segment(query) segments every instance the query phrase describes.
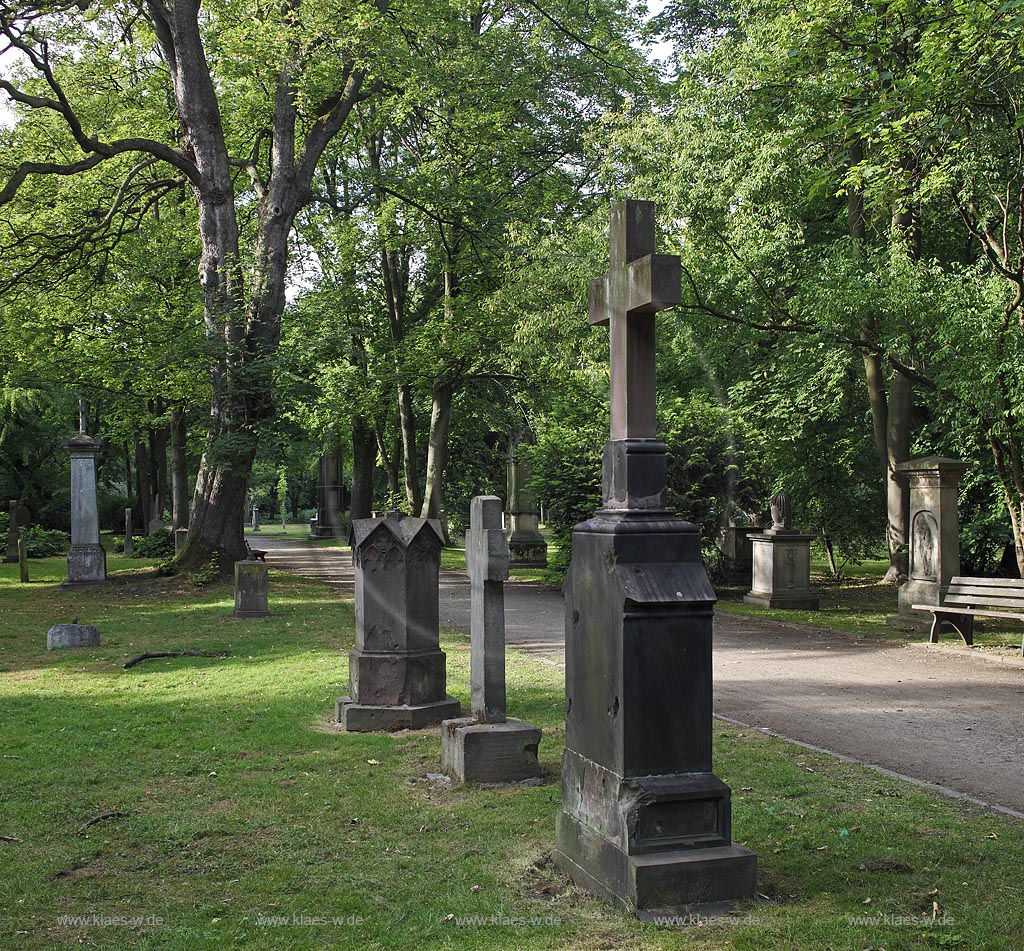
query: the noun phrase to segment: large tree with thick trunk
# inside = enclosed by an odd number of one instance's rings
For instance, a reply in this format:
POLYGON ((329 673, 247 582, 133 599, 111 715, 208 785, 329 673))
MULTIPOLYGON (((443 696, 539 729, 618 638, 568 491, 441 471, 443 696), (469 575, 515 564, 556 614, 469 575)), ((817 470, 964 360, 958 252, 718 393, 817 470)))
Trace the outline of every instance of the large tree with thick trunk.
MULTIPOLYGON (((367 60, 372 32, 380 33, 387 0, 357 5, 346 14, 293 0, 251 10, 252 20, 240 26, 236 10, 187 0, 139 4, 56 3, 3 8, 0 27, 14 75, 0 80, 0 88, 21 110, 58 119, 63 141, 41 160, 26 160, 6 169, 0 204, 11 203, 28 180, 42 176, 73 176, 129 155, 169 167, 187 182, 195 202, 200 245, 199 274, 210 365, 211 395, 209 433, 196 484, 188 545, 180 560, 198 565, 217 555, 224 570, 244 552, 242 516, 246 487, 262 423, 272 414, 271 375, 285 303, 289 238, 297 213, 313 200, 314 175, 325 148, 344 126, 357 102, 370 94, 367 60), (113 68, 119 56, 130 60, 131 96, 139 106, 132 117, 119 107, 114 121, 105 121, 81 75, 83 61, 113 68), (153 110, 147 105, 165 91, 172 101, 153 110), (133 118, 140 134, 123 134, 127 118, 133 118), (67 157, 72 141, 81 157, 67 157), (244 189, 235 181, 240 173, 247 176, 244 189)), ((130 166, 125 185, 138 178, 137 165, 130 166)))

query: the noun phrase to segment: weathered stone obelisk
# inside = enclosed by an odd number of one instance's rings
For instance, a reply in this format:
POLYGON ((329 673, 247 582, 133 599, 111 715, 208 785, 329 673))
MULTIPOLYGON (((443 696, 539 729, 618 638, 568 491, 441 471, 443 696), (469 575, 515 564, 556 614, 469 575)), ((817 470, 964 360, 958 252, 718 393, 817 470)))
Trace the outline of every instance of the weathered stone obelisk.
POLYGON ((538 777, 542 774, 537 755, 542 730, 532 725, 506 716, 504 583, 508 578, 510 551, 502 525, 502 501, 497 496, 477 496, 471 502, 469 531, 466 535, 466 562, 471 584, 471 717, 445 720, 442 724, 442 759, 445 770, 464 782, 489 783, 511 783, 538 777))
POLYGON ((528 486, 530 475, 529 467, 522 457, 520 446, 526 444, 532 438, 528 433, 520 431, 512 436, 509 443, 507 474, 508 523, 510 558, 510 567, 543 567, 547 565, 547 544, 539 528, 540 514, 539 509, 528 486))
POLYGON ((654 254, 654 204, 627 200, 611 210, 611 265, 609 277, 590 283, 590 322, 611 325, 611 434, 603 456, 603 510, 574 529, 571 567, 566 583, 566 743, 562 773, 563 808, 558 818, 556 861, 582 887, 638 911, 688 908, 754 896, 757 856, 731 841, 730 789, 712 773, 712 614, 715 598, 701 560, 697 529, 663 509, 666 465, 665 444, 656 438, 655 387, 655 313, 681 301, 679 258, 654 254))
POLYGON ((80 434, 62 443, 71 456, 71 547, 67 557, 68 575, 61 588, 71 588, 106 583, 106 554, 100 543, 95 462, 96 453, 102 447, 102 439, 91 439, 86 433, 85 409, 83 400, 80 404, 80 434))

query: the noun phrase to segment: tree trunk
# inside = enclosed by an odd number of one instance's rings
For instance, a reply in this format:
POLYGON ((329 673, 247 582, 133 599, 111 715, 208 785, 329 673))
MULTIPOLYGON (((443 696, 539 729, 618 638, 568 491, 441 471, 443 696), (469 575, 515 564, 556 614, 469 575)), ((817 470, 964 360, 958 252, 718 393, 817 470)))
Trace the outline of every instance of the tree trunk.
POLYGON ((125 473, 125 478, 126 496, 131 497, 133 493, 133 478, 131 457, 130 446, 126 441, 122 445, 125 473))
POLYGON ((398 403, 402 440, 404 477, 406 493, 406 500, 410 514, 414 514, 422 508, 422 494, 419 488, 415 417, 412 402, 411 387, 407 384, 400 384, 398 388, 398 403))
MULTIPOLYGON (((1019 576, 1024 578, 1024 454, 1019 439, 1012 433, 1006 441, 1001 439, 991 430, 988 435, 996 469, 1004 494, 1004 499, 1010 519, 1013 538, 1013 542, 1019 576)), ((1010 420, 1012 425, 1013 419, 1011 415, 1010 420)))
POLYGON ((887 544, 890 560, 890 567, 882 583, 901 583, 908 575, 908 527, 910 499, 909 486, 904 479, 897 477, 896 466, 909 459, 910 434, 910 420, 913 402, 913 389, 911 381, 899 373, 894 373, 890 382, 888 406, 886 491, 887 503, 887 544))
POLYGON ((356 415, 352 420, 353 459, 352 464, 352 487, 350 507, 350 519, 370 518, 373 508, 373 481, 377 452, 377 445, 375 433, 362 416, 356 415))
POLYGON ((421 517, 444 520, 444 475, 448 446, 454 385, 450 383, 435 384, 432 396, 432 409, 428 443, 425 492, 420 513, 421 517))
POLYGON ((171 435, 172 503, 172 529, 189 528, 189 490, 187 456, 187 421, 184 408, 174 409, 172 414, 171 435))

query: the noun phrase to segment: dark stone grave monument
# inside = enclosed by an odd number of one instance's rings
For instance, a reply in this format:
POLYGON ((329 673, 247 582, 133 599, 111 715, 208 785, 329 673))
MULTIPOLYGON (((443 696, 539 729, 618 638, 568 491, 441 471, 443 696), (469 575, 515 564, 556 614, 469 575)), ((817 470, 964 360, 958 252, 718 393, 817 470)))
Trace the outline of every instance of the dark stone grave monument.
POLYGON ((542 730, 527 723, 506 717, 504 583, 508 577, 510 553, 502 525, 502 502, 497 496, 478 496, 471 501, 470 530, 466 536, 466 561, 471 583, 471 717, 442 721, 442 758, 445 770, 464 782, 487 783, 512 783, 541 776, 537 755, 542 730))
POLYGON ((680 263, 677 257, 654 254, 654 204, 627 200, 611 210, 611 266, 609 276, 590 283, 590 322, 611 325, 611 432, 603 456, 603 510, 574 529, 572 562, 566 582, 566 747, 562 767, 563 804, 558 820, 555 860, 579 886, 645 915, 656 910, 688 910, 754 896, 757 856, 732 842, 730 789, 712 773, 712 615, 715 598, 702 563, 697 528, 663 509, 666 470, 665 444, 655 437, 655 313, 680 301, 680 263))
POLYGON ((340 446, 324 451, 320 459, 318 469, 317 512, 315 522, 311 522, 311 532, 314 537, 321 538, 341 537, 341 519, 343 508, 343 458, 340 446))
POLYGON ((350 695, 336 700, 336 720, 348 731, 364 732, 382 730, 419 729, 460 715, 460 702, 446 694, 446 658, 439 646, 439 574, 442 533, 436 520, 411 517, 392 511, 385 518, 354 519, 351 531, 355 580, 356 645, 349 662, 350 695))

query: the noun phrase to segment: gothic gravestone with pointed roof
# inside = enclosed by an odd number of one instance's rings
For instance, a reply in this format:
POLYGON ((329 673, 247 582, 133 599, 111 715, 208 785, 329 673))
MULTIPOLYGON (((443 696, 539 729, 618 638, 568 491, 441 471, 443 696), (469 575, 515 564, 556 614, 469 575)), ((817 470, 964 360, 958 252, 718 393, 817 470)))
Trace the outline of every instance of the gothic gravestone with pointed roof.
POLYGON ((578 885, 644 914, 655 909, 682 909, 754 896, 757 857, 731 841, 730 789, 712 773, 712 611, 715 598, 702 563, 697 529, 663 509, 666 474, 665 445, 655 437, 655 313, 681 300, 679 258, 654 254, 654 204, 630 201, 611 208, 611 275, 590 285, 590 323, 611 325, 611 436, 603 453, 603 510, 574 530, 572 561, 566 583, 566 743, 562 771, 562 811, 558 818, 556 861, 578 885))
POLYGON ((537 754, 542 731, 534 725, 506 717, 504 583, 508 577, 510 550, 502 525, 502 501, 497 496, 479 496, 472 499, 470 529, 466 536, 466 561, 471 583, 471 717, 447 720, 442 723, 442 758, 445 769, 463 782, 490 783, 517 782, 541 776, 537 754))
POLYGON ((357 519, 352 522, 351 537, 355 570, 356 646, 350 655, 350 694, 336 701, 336 719, 348 731, 419 729, 460 714, 459 702, 446 694, 446 658, 439 646, 438 577, 443 534, 436 520, 415 518, 391 511, 385 518, 357 519))

